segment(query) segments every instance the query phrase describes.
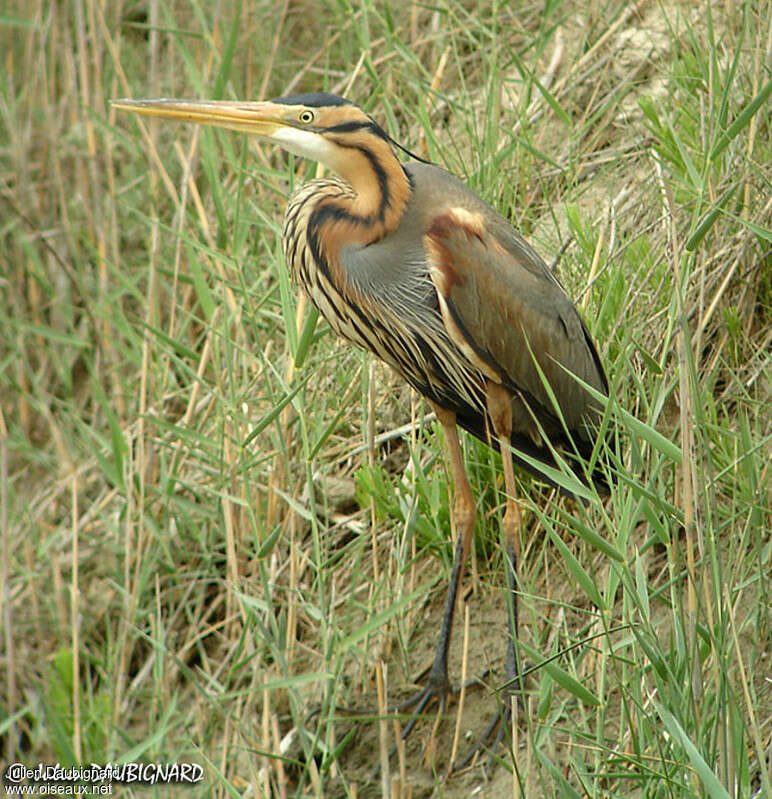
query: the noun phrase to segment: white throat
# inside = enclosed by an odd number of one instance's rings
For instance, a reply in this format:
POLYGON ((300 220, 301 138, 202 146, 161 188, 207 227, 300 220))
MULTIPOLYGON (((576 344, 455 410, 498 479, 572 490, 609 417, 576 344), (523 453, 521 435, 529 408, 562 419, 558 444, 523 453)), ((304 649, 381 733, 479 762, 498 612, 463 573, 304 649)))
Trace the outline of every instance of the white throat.
POLYGON ((279 144, 287 150, 298 156, 308 158, 319 162, 333 169, 333 147, 321 136, 312 132, 292 127, 281 127, 271 134, 270 139, 279 144))

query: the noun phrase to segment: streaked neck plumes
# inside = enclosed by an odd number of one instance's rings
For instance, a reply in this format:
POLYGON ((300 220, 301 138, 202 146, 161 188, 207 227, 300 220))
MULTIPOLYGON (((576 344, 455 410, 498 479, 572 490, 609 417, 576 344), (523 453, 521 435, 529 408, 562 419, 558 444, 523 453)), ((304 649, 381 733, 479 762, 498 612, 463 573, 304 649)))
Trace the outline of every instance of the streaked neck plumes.
POLYGON ((411 191, 409 179, 384 132, 373 122, 359 113, 360 117, 327 130, 325 138, 329 145, 329 154, 325 162, 350 188, 352 192, 342 195, 336 192, 320 198, 317 204, 317 211, 334 222, 326 232, 329 246, 337 253, 343 242, 367 244, 375 242, 398 227, 410 197, 411 191))

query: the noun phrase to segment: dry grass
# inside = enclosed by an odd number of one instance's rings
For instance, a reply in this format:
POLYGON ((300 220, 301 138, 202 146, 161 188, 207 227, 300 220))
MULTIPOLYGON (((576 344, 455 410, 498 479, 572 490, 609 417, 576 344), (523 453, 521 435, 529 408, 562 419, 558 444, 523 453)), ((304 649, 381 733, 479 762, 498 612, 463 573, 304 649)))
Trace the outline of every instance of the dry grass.
MULTIPOLYGON (((201 795, 285 796, 466 795, 583 796, 748 796, 770 790, 770 405, 772 156, 769 109, 772 26, 768 3, 695 4, 390 4, 223 2, 215 10, 192 4, 78 2, 31 3, 0 15, 4 75, 0 79, 0 292, 0 492, 3 557, 2 745, 6 762, 196 761, 207 770, 201 795), (524 478, 528 526, 523 577, 523 647, 532 666, 524 727, 487 782, 480 766, 443 781, 454 723, 444 721, 434 768, 425 767, 418 747, 430 736, 430 719, 393 763, 389 789, 370 774, 394 725, 340 716, 336 706, 376 706, 378 669, 393 699, 430 658, 451 558, 447 479, 428 409, 386 370, 334 339, 297 298, 280 258, 280 223, 287 193, 315 168, 238 137, 117 119, 108 100, 122 96, 264 97, 296 90, 335 90, 364 105, 406 145, 456 172, 530 237, 549 262, 565 246, 555 270, 583 310, 611 375, 624 474, 609 503, 574 508, 524 478)), ((467 670, 501 666, 503 618, 497 532, 501 506, 498 458, 474 440, 464 441, 473 486, 481 494, 467 670)), ((496 706, 491 697, 466 695, 463 730, 477 727, 496 706)), ((451 670, 460 677, 463 637, 459 619, 451 670)))

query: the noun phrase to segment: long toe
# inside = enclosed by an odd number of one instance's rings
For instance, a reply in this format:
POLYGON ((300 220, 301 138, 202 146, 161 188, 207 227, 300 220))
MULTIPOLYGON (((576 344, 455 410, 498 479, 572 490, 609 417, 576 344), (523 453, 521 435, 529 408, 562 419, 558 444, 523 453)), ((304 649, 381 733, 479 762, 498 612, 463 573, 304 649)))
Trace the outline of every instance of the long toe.
POLYGON ((512 711, 509 698, 499 706, 499 708, 476 743, 460 762, 452 764, 451 771, 460 771, 472 764, 480 753, 487 750, 489 755, 486 765, 487 771, 491 768, 500 745, 508 735, 512 722, 512 711))
POLYGON ((430 679, 425 687, 393 708, 391 712, 405 715, 409 710, 411 717, 402 731, 401 739, 406 740, 411 733, 424 712, 436 700, 439 706, 438 713, 444 712, 447 706, 448 696, 458 692, 451 685, 447 678, 433 679, 430 674, 430 679))

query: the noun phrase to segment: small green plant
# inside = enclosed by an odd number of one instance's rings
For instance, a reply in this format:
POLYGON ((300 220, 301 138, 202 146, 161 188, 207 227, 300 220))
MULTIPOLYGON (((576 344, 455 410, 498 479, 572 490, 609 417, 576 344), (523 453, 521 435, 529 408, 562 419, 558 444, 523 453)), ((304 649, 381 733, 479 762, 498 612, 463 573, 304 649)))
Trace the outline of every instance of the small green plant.
POLYGON ((78 711, 80 758, 76 756, 74 745, 76 710, 73 703, 76 694, 74 689, 73 654, 71 649, 61 648, 52 657, 45 680, 42 701, 43 716, 40 720, 41 735, 51 743, 58 762, 65 766, 96 762, 104 758, 110 736, 111 718, 111 707, 110 692, 98 687, 95 692, 90 683, 82 681, 77 695, 80 700, 78 711))

